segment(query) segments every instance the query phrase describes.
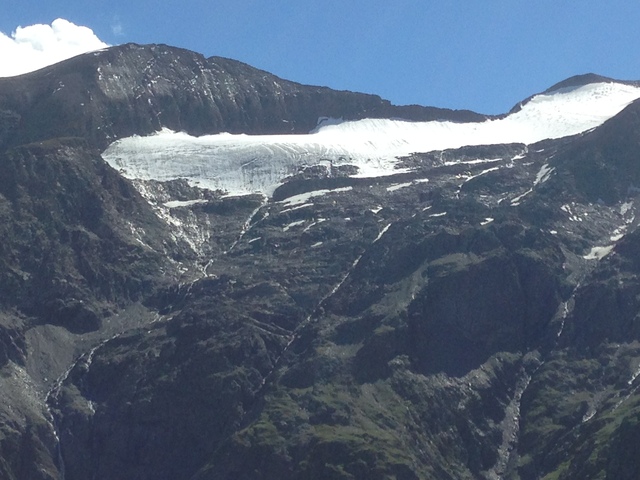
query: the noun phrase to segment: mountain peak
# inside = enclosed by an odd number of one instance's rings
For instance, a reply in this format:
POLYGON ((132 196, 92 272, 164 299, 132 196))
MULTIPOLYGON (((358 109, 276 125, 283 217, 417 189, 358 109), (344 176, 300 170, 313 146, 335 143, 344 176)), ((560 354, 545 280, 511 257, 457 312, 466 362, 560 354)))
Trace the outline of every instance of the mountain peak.
POLYGON ((510 110, 508 114, 513 114, 518 112, 533 99, 541 95, 549 95, 557 93, 566 93, 566 89, 574 89, 597 83, 604 84, 609 84, 614 83, 622 85, 635 86, 635 87, 640 86, 640 81, 622 81, 592 73, 587 73, 585 74, 575 75, 553 85, 542 92, 534 94, 519 102, 510 110))
POLYGON ((595 83, 617 83, 634 85, 638 85, 638 82, 622 81, 592 73, 586 73, 573 76, 555 84, 542 93, 552 93, 561 89, 584 86, 595 83))

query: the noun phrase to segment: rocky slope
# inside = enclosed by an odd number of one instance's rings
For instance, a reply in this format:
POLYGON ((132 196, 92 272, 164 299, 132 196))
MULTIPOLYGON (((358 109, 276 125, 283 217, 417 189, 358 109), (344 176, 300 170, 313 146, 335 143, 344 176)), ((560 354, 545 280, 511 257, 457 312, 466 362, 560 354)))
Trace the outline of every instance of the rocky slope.
MULTIPOLYGON (((0 81, 0 211, 2 232, 0 286, 0 477, 10 479, 388 479, 636 479, 640 466, 634 447, 640 433, 639 233, 636 218, 639 177, 640 103, 635 102, 599 127, 574 136, 528 144, 481 145, 407 155, 388 176, 363 178, 347 165, 310 165, 284 181, 272 195, 227 196, 177 180, 125 179, 99 156, 112 139, 151 132, 162 126, 197 134, 228 130, 261 133, 309 131, 320 116, 353 118, 398 116, 398 111, 422 119, 482 120, 476 114, 392 106, 376 97, 292 84, 229 60, 209 59, 170 47, 129 45, 83 56, 23 77, 0 81)), ((569 88, 603 78, 584 77, 560 86, 569 88)))

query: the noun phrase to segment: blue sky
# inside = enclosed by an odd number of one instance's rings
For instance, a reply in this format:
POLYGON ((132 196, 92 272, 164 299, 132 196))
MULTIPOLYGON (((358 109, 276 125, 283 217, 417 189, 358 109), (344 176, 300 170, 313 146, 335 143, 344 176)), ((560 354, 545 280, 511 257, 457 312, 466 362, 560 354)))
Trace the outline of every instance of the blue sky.
POLYGON ((58 17, 89 28, 105 43, 164 43, 197 51, 207 56, 218 55, 243 61, 287 79, 305 83, 377 94, 397 104, 417 104, 470 109, 484 113, 504 113, 519 101, 572 75, 590 72, 621 79, 640 80, 640 2, 633 0, 534 1, 506 0, 461 1, 397 0, 393 2, 374 0, 277 1, 253 0, 193 0, 154 2, 143 0, 48 1, 22 0, 0 15, 0 32, 9 35, 18 27, 40 23, 49 24, 58 17))

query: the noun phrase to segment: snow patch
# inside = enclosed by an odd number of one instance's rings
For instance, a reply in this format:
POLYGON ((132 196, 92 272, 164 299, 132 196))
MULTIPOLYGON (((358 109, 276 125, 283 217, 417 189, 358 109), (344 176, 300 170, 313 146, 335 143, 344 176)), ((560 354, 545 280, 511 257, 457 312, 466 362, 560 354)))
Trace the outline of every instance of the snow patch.
POLYGON ((305 223, 305 220, 298 220, 300 221, 295 221, 283 227, 283 231, 286 232, 289 230, 294 227, 299 226, 305 223))
POLYGON ((633 374, 628 382, 628 385, 632 385, 636 379, 637 378, 640 376, 640 365, 638 365, 638 367, 636 371, 633 374))
POLYGON ((301 209, 311 207, 315 205, 312 203, 306 203, 304 204, 295 206, 295 207, 284 209, 279 212, 281 214, 287 213, 289 212, 296 211, 301 209))
POLYGON ((485 175, 491 172, 496 171, 500 169, 500 167, 491 167, 493 168, 486 169, 475 175, 468 176, 465 180, 465 183, 470 181, 474 179, 475 178, 485 175))
POLYGON ((391 226, 391 222, 390 224, 388 224, 382 229, 378 235, 374 240, 372 243, 375 243, 380 240, 381 237, 388 231, 391 226))
POLYGON ((623 215, 624 215, 633 208, 633 203, 631 202, 625 202, 627 203, 623 203, 620 207, 620 214, 623 215))
POLYGON ((412 182, 407 182, 405 183, 395 184, 387 187, 386 190, 389 192, 393 192, 401 189, 407 187, 411 186, 414 183, 412 182))
POLYGON ((481 164, 498 162, 502 161, 502 158, 498 158, 494 159, 479 159, 463 161, 459 160, 452 161, 448 161, 443 163, 444 166, 465 165, 476 165, 481 164))
POLYGON ((623 225, 613 231, 611 237, 610 236, 610 241, 615 242, 619 241, 622 237, 623 238, 626 233, 627 229, 627 225, 623 225))
POLYGON ((327 221, 327 219, 325 218, 319 218, 319 219, 314 222, 313 222, 306 227, 304 228, 303 233, 307 232, 308 231, 314 226, 327 221))
POLYGON ((581 217, 580 217, 572 211, 571 205, 567 204, 566 204, 561 207, 561 209, 569 215, 569 220, 575 222, 581 222, 583 221, 581 217))
POLYGON ((593 247, 589 253, 583 256, 584 259, 589 260, 599 260, 610 254, 614 247, 614 245, 610 245, 608 246, 599 246, 593 247))
POLYGON ((533 189, 532 189, 527 190, 527 191, 511 200, 511 205, 513 206, 517 206, 519 205, 521 200, 528 195, 533 192, 533 189))
POLYGON ((330 189, 325 189, 317 190, 305 193, 292 196, 286 199, 281 201, 281 203, 287 206, 299 205, 303 204, 309 200, 313 198, 326 195, 331 193, 335 193, 346 192, 352 190, 352 187, 340 187, 342 188, 330 189))
POLYGON ((172 201, 166 202, 165 201, 164 206, 170 208, 189 207, 198 204, 206 203, 209 201, 201 199, 196 199, 198 200, 178 201, 172 201))
POLYGON ((544 183, 548 180, 555 169, 548 166, 548 164, 544 164, 541 168, 537 174, 534 182, 534 186, 544 183))

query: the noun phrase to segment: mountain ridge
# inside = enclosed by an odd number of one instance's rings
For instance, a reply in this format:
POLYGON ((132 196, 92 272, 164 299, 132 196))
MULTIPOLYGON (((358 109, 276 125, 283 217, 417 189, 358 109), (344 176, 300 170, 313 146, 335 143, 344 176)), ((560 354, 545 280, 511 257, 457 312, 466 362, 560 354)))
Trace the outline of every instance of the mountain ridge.
MULTIPOLYGON (((349 152, 365 141, 355 130, 341 131, 349 141, 346 153, 308 150, 303 162, 286 168, 273 194, 234 195, 190 181, 185 174, 157 180, 129 174, 111 166, 105 149, 112 141, 171 127, 195 134, 228 126, 260 133, 293 131, 308 134, 320 117, 343 118, 398 113, 377 97, 293 84, 229 59, 209 62, 201 55, 171 47, 127 45, 79 57, 30 75, 0 82, 0 369, 0 476, 9 480, 214 479, 459 479, 504 480, 639 478, 640 464, 632 446, 640 433, 640 280, 638 213, 640 101, 619 100, 620 112, 604 111, 592 99, 603 91, 614 96, 621 92, 591 74, 577 81, 599 80, 572 104, 597 119, 595 124, 555 138, 510 139, 501 143, 449 144, 392 158, 384 175, 363 176, 349 152)), ((254 134, 247 161, 286 162, 293 153, 254 134)), ((154 143, 164 156, 146 162, 174 162, 181 154, 158 134, 138 139, 154 143)), ((551 117, 539 105, 559 100, 538 93, 529 104, 546 124, 551 117)), ((416 125, 381 119, 373 137, 416 125)), ((479 128, 488 118, 450 111, 451 119, 479 128)), ((231 157, 237 144, 222 145, 219 158, 231 157)), ((417 109, 428 120, 442 111, 417 109)), ((184 164, 194 166, 197 152, 192 149, 184 164)))
POLYGON ((306 133, 315 127, 319 117, 407 116, 411 119, 444 118, 478 121, 487 117, 471 112, 412 106, 396 107, 374 95, 335 91, 325 87, 311 87, 287 81, 237 61, 218 57, 205 58, 201 55, 187 50, 158 45, 140 46, 133 43, 79 56, 41 70, 17 77, 0 79, 0 98, 5 105, 0 140, 11 143, 26 143, 58 136, 86 136, 104 148, 114 139, 135 134, 148 134, 163 127, 186 131, 196 135, 225 131, 243 133, 306 133), (99 70, 113 68, 120 71, 119 88, 101 80, 99 70), (10 101, 7 91, 31 89, 31 94, 22 94, 10 101), (110 96, 115 96, 117 108, 103 105, 110 96), (129 79, 131 95, 121 90, 129 72, 129 79), (137 64, 146 64, 149 71, 136 72, 137 64), (40 132, 36 134, 25 129, 27 123, 40 132), (173 86, 162 79, 171 76, 173 86), (53 122, 52 115, 66 120, 53 122), (64 88, 65 82, 71 86, 71 92, 64 88), (77 81, 86 86, 75 89, 77 81), (82 109, 94 104, 95 108, 82 109), (59 102, 54 96, 62 96, 59 102))

